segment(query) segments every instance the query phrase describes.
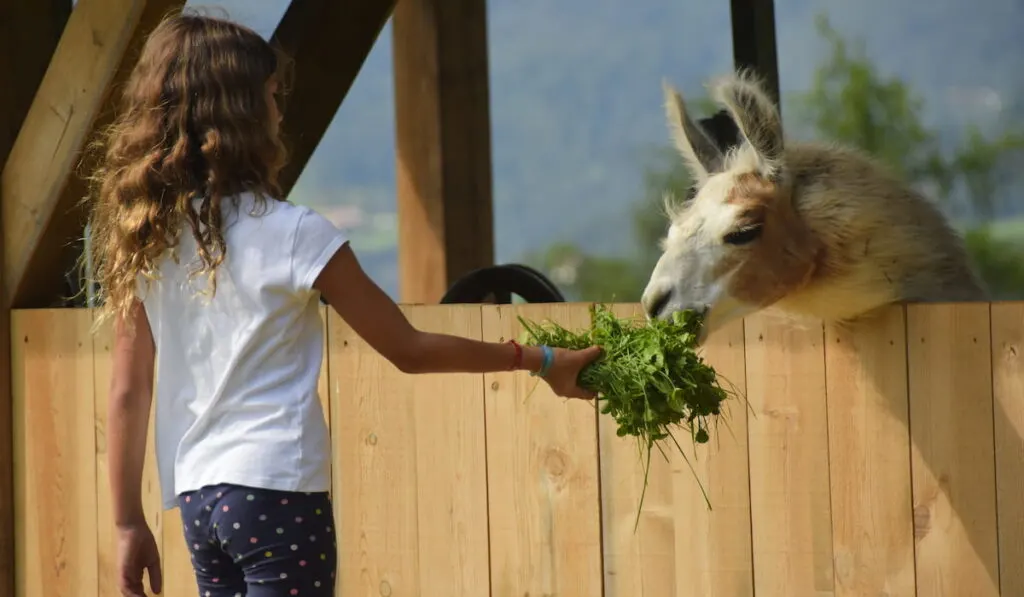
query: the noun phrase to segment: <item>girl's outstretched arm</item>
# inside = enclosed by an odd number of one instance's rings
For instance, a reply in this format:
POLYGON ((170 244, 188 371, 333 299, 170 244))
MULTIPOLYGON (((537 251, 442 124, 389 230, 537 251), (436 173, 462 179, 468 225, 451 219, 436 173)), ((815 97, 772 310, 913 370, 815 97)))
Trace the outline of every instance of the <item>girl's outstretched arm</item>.
MULTIPOLYGON (((544 362, 544 351, 540 347, 522 346, 521 360, 516 361, 517 347, 511 344, 487 342, 446 334, 423 332, 412 326, 395 302, 365 274, 348 243, 339 249, 322 269, 313 285, 340 316, 371 346, 403 372, 412 373, 451 372, 480 373, 509 370, 514 364, 518 370, 540 371, 544 362)), ((559 395, 569 397, 592 398, 593 394, 577 386, 576 378, 580 370, 599 355, 600 349, 593 347, 582 351, 553 350, 553 363, 545 379, 559 395)))

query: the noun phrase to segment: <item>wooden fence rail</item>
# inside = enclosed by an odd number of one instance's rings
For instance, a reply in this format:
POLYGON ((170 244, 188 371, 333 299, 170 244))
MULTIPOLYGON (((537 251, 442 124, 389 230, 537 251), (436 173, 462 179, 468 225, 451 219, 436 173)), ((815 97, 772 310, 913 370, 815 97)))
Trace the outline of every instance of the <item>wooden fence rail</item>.
MULTIPOLYGON (((876 320, 845 329, 793 322, 765 313, 714 334, 705 355, 749 402, 732 401, 710 442, 691 456, 695 472, 680 457, 654 458, 638 530, 633 523, 642 486, 642 464, 632 440, 615 436, 614 422, 586 402, 556 399, 524 373, 410 376, 401 374, 370 349, 336 315, 324 313, 327 338, 321 392, 334 439, 333 494, 339 529, 339 596, 518 597, 753 597, 979 597, 1024 595, 1024 323, 1024 303, 894 306, 876 320), (708 490, 713 510, 708 512, 693 472, 708 490)), ((105 461, 106 391, 110 373, 110 335, 89 336, 89 310, 26 310, 13 312, 18 597, 104 597, 116 595, 112 565, 115 556, 105 461)), ((586 304, 515 306, 420 306, 403 308, 417 327, 478 338, 505 339, 519 333, 516 314, 580 327, 589 323, 586 304)), ((160 511, 151 440, 144 490, 148 516, 161 541, 167 597, 196 595, 177 511, 160 511)), ((634 312, 635 305, 616 305, 622 313, 634 312)))

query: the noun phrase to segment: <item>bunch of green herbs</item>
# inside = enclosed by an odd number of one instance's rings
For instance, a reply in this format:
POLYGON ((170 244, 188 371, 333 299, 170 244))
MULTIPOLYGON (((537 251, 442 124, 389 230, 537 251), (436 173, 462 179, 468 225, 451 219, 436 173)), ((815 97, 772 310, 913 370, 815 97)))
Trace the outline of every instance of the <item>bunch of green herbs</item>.
MULTIPOLYGON (((605 305, 592 305, 590 329, 572 331, 552 322, 534 323, 518 317, 524 330, 523 343, 570 349, 581 349, 596 345, 602 348, 601 356, 581 371, 578 382, 581 387, 597 393, 601 413, 613 417, 618 424, 617 435, 637 437, 641 458, 645 460, 644 485, 640 500, 641 507, 647 486, 652 447, 657 447, 667 459, 661 444, 669 439, 690 464, 673 431, 678 428, 688 432, 695 443, 708 443, 708 419, 721 413, 721 405, 728 395, 719 382, 716 372, 698 353, 698 340, 703 319, 696 311, 682 311, 675 313, 670 321, 619 318, 605 305)), ((701 487, 706 503, 711 508, 706 492, 701 487)))

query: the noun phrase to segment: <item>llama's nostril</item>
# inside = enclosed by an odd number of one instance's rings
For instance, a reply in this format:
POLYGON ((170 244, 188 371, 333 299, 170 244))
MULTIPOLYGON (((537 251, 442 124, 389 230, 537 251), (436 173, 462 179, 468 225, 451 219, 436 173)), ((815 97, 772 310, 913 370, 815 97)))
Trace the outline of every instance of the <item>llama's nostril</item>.
POLYGON ((651 298, 647 301, 646 310, 647 316, 651 319, 656 319, 661 313, 671 299, 671 291, 664 291, 649 297, 651 298))

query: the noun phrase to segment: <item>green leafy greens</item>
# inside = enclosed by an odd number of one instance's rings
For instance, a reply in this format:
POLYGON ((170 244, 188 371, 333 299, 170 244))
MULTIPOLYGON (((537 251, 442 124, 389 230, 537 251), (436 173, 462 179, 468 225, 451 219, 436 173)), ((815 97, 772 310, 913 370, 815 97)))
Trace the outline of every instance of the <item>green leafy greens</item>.
MULTIPOLYGON (((720 415, 722 403, 729 394, 720 386, 716 372, 697 352, 702 316, 692 311, 676 312, 671 321, 657 320, 641 321, 620 318, 604 305, 592 305, 590 328, 574 332, 552 322, 536 323, 518 317, 524 331, 523 343, 571 349, 581 349, 594 345, 602 346, 602 356, 581 371, 579 381, 580 386, 597 393, 601 414, 613 416, 618 425, 617 435, 637 437, 641 455, 645 459, 644 486, 640 501, 641 507, 648 482, 651 448, 656 447, 667 458, 659 443, 670 439, 685 460, 685 455, 672 430, 673 426, 689 432, 694 442, 703 444, 709 441, 708 418, 720 415)), ((701 487, 706 503, 711 507, 706 492, 701 487)))

